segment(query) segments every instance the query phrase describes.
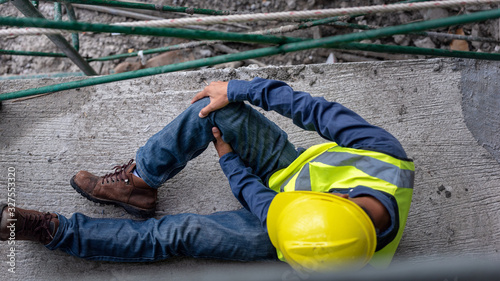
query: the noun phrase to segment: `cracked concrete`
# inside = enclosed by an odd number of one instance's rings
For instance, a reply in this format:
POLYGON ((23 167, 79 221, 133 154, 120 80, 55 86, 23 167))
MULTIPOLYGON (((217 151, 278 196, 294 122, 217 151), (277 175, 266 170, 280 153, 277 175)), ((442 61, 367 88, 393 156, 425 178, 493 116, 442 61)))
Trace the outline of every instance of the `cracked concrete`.
MULTIPOLYGON (((0 113, 0 199, 7 200, 8 167, 15 168, 16 206, 46 211, 56 211, 64 215, 80 212, 95 217, 129 217, 122 209, 93 203, 76 193, 68 183, 75 172, 83 168, 99 174, 108 173, 113 166, 127 162, 147 139, 188 106, 191 97, 205 86, 205 82, 233 79, 251 79, 257 76, 285 81, 296 89, 343 103, 371 122, 385 128, 399 139, 416 165, 416 178, 413 201, 405 233, 395 258, 396 263, 403 261, 421 262, 447 256, 469 256, 477 259, 497 255, 500 248, 500 186, 498 96, 499 64, 490 62, 439 59, 342 64, 208 70, 174 73, 66 91, 24 101, 5 101, 0 113)), ((262 263, 243 263, 179 258, 153 263, 112 263, 81 260, 58 251, 50 251, 36 243, 20 241, 16 244, 16 274, 7 271, 9 247, 6 243, 0 243, 0 280, 133 280, 153 278, 192 280, 201 279, 216 271, 232 276, 252 265, 259 267, 262 263)), ((219 167, 215 150, 211 148, 188 165, 185 170, 159 190, 158 216, 183 212, 208 213, 239 208, 219 167)), ((264 114, 286 130, 295 146, 306 147, 324 141, 313 133, 304 132, 289 120, 270 111, 264 114)), ((69 79, 41 79, 43 80, 0 81, 0 93, 61 82, 69 79)), ((285 264, 274 263, 282 279, 290 271, 285 264)))

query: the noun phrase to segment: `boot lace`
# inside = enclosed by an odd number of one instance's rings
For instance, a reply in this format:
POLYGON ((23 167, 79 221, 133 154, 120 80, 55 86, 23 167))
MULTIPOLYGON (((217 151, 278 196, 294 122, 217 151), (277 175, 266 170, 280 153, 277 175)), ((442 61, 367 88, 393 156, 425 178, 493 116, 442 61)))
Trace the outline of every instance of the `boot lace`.
POLYGON ((22 228, 19 232, 19 234, 29 237, 38 238, 40 242, 46 244, 54 238, 50 230, 50 223, 53 218, 55 218, 53 215, 47 212, 48 213, 32 214, 31 213, 25 214, 21 214, 24 218, 24 223, 22 228))
POLYGON ((105 180, 107 184, 110 181, 114 182, 117 181, 125 181, 127 184, 129 181, 129 179, 125 173, 126 169, 133 163, 134 159, 130 159, 128 163, 121 166, 116 166, 112 168, 115 170, 113 173, 106 174, 102 179, 102 183, 103 185, 105 180))

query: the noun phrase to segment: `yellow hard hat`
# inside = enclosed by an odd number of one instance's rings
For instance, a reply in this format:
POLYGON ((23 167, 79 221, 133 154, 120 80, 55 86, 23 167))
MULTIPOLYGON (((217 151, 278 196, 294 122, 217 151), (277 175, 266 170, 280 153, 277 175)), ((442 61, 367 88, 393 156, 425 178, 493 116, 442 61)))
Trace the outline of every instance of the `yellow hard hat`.
POLYGON ((368 263, 375 251, 376 245, 376 234, 374 226, 368 215, 356 204, 351 201, 332 194, 308 191, 281 192, 275 196, 269 208, 267 220, 268 233, 272 243, 283 255, 287 262, 296 270, 319 271, 334 271, 359 269, 368 263))

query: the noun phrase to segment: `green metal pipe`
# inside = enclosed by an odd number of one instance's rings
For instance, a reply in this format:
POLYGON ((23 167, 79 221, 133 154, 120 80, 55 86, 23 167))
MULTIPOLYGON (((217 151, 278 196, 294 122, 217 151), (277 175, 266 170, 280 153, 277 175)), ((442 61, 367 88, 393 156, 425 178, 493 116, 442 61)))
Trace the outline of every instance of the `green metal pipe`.
POLYGON ((54 20, 58 21, 62 20, 62 11, 61 4, 59 2, 55 2, 54 5, 54 20))
MULTIPOLYGON (((170 51, 188 48, 188 43, 184 43, 182 44, 174 45, 163 47, 145 50, 142 51, 144 55, 152 54, 170 51)), ((132 52, 130 53, 120 54, 103 57, 91 59, 86 60, 90 62, 97 61, 105 61, 124 58, 138 56, 138 52, 132 52)), ((199 46, 199 43, 195 45, 199 46)))
MULTIPOLYGON (((304 29, 316 26, 328 24, 345 19, 346 17, 351 18, 356 17, 361 15, 350 15, 348 16, 338 16, 322 19, 318 19, 309 21, 305 23, 299 24, 297 26, 298 29, 304 29)), ((176 45, 154 49, 144 50, 142 54, 151 54, 169 51, 186 48, 186 44, 179 44, 181 45, 176 45)), ((89 62, 94 61, 104 61, 137 56, 139 52, 133 52, 125 54, 120 54, 109 56, 93 59, 88 59, 89 62)), ((342 24, 346 24, 350 27, 355 28, 359 26, 366 30, 375 29, 367 26, 357 25, 341 22, 342 24)), ((408 1, 397 2, 400 3, 408 3, 417 2, 434 1, 432 0, 406 0, 408 1)), ((270 35, 274 33, 268 32, 262 33, 265 35, 270 35)))
MULTIPOLYGON (((500 41, 492 38, 481 37, 477 36, 470 36, 454 34, 435 32, 413 32, 409 33, 415 35, 426 36, 436 38, 442 38, 452 40, 462 40, 469 41, 486 42, 491 43, 500 44, 500 41)), ((331 25, 338 26, 347 27, 355 29, 367 30, 377 29, 381 27, 375 26, 363 25, 341 22, 332 22, 331 25)))
POLYGON ((189 69, 235 61, 245 60, 246 59, 267 56, 282 53, 281 47, 268 47, 265 48, 239 53, 225 55, 202 59, 181 63, 167 65, 159 67, 143 69, 135 71, 97 77, 47 86, 8 93, 0 94, 0 101, 45 93, 49 93, 78 88, 101 84, 125 80, 177 71, 189 69))
POLYGON ((231 13, 228 11, 224 11, 208 9, 204 9, 185 7, 175 7, 156 4, 151 4, 131 2, 125 2, 109 0, 47 0, 50 1, 66 2, 69 3, 102 6, 118 7, 125 8, 138 9, 160 11, 176 12, 192 14, 222 15, 228 15, 231 13))
MULTIPOLYGON (((479 59, 490 60, 499 60, 500 54, 490 53, 482 53, 462 51, 452 51, 440 49, 434 49, 414 47, 396 46, 376 44, 347 43, 334 49, 359 50, 384 53, 384 52, 391 53, 409 54, 435 56, 479 59)), ((144 55, 164 52, 187 48, 184 44, 170 46, 146 50, 142 50, 144 55)), ((96 61, 104 61, 129 57, 133 57, 138 55, 138 52, 133 52, 131 53, 114 55, 110 56, 93 59, 88 59, 89 62, 96 61)), ((10 54, 12 51, 7 51, 6 54, 10 54)), ((0 55, 4 50, 0 50, 0 55)), ((59 55, 64 56, 64 53, 59 55)))
POLYGON ((182 38, 191 39, 217 40, 243 42, 248 42, 268 44, 280 44, 300 41, 302 39, 292 39, 279 36, 275 36, 251 34, 245 34, 224 32, 197 30, 174 28, 135 27, 107 25, 108 24, 98 24, 83 22, 76 22, 54 21, 36 18, 24 18, 0 17, 0 25, 24 27, 34 27, 54 29, 60 29, 74 31, 98 32, 132 34, 182 38))
MULTIPOLYGON (((78 22, 65 22, 53 21, 35 18, 20 18, 0 17, 0 25, 31 27, 38 27, 56 29, 61 29, 82 31, 103 32, 164 36, 193 39, 218 40, 260 43, 277 44, 281 44, 301 41, 304 39, 278 36, 261 35, 253 34, 226 33, 222 32, 167 28, 136 27, 116 26, 78 22)), ((370 36, 381 37, 420 31, 436 28, 462 24, 487 20, 500 17, 500 10, 489 10, 481 12, 415 23, 392 27, 389 27, 346 35, 354 41, 359 41, 365 39, 369 39, 370 36)))
MULTIPOLYGON (((75 22, 77 21, 76 15, 73 6, 69 3, 64 3, 68 16, 69 20, 75 22)), ((76 32, 71 34, 73 46, 75 49, 75 50, 79 51, 79 34, 76 32)))
MULTIPOLYGON (((139 52, 131 52, 133 53, 120 54, 103 57, 99 58, 87 59, 88 62, 99 61, 105 61, 124 58, 137 56, 139 52)), ((143 51, 143 54, 151 54, 158 53, 180 49, 185 47, 186 44, 179 44, 181 45, 176 45, 158 48, 146 50, 143 51)), ((301 29, 323 24, 329 23, 338 20, 342 17, 331 17, 333 18, 322 19, 299 25, 301 29)), ((64 57, 64 54, 59 54, 36 52, 30 52, 35 56, 51 56, 64 57)), ((29 52, 21 53, 14 53, 14 51, 6 51, 5 54, 20 55, 29 55, 29 52)), ((68 9, 69 5, 71 8, 71 4, 65 4, 68 11, 68 15, 70 15, 70 19, 72 18, 71 13, 72 9, 68 9)), ((301 39, 295 38, 290 38, 290 41, 298 41, 301 39)), ((74 48, 77 49, 78 45, 74 48)), ((74 16, 74 10, 73 13, 74 16)), ((75 42, 75 40, 72 41, 75 42)))
POLYGON ((281 47, 286 51, 297 51, 303 49, 309 49, 311 45, 316 48, 329 47, 340 44, 368 39, 372 39, 390 36, 398 34, 404 34, 412 32, 417 32, 425 30, 456 25, 482 21, 500 17, 500 9, 496 9, 470 14, 443 18, 427 21, 408 24, 398 26, 388 27, 360 32, 324 38, 316 40, 310 40, 294 44, 286 44, 281 47))
POLYGON ((40 52, 26 51, 6 50, 0 49, 0 54, 8 55, 12 55, 31 56, 35 56, 54 57, 67 57, 65 54, 61 53, 48 53, 40 52))
POLYGON ((399 46, 389 45, 375 44, 353 43, 349 43, 347 44, 343 44, 336 47, 333 49, 348 50, 358 50, 374 52, 385 53, 409 54, 414 55, 422 55, 444 57, 466 58, 470 59, 487 60, 491 60, 500 61, 500 54, 496 53, 468 52, 470 51, 453 51, 441 49, 421 48, 417 47, 405 46, 399 46))
MULTIPOLYGON (((339 20, 345 16, 337 16, 335 17, 328 18, 317 20, 312 21, 305 23, 299 24, 297 29, 302 29, 309 28, 314 26, 328 24, 339 20)), ((186 43, 182 44, 146 50, 143 50, 143 54, 152 54, 181 49, 189 48, 186 43)), ((133 52, 129 53, 107 56, 98 58, 86 59, 90 62, 97 61, 105 61, 124 58, 130 57, 134 57, 138 55, 138 52, 133 52)), ((271 35, 271 32, 264 32, 263 34, 271 35)), ((293 41, 297 40, 297 38, 290 39, 293 41)), ((197 44, 196 46, 201 46, 197 44)), ((428 1, 430 0, 425 0, 428 1)), ((197 42, 200 43, 202 42, 197 42)))
MULTIPOLYGON (((143 50, 143 54, 152 54, 181 49, 190 48, 187 43, 175 45, 165 47, 155 48, 156 49, 143 50)), ((339 16, 329 18, 312 21, 307 23, 299 24, 297 28, 302 29, 309 28, 314 26, 321 25, 337 21, 342 17, 340 15, 339 16)), ((138 52, 132 52, 130 53, 120 54, 103 57, 98 58, 86 59, 90 62, 95 61, 105 61, 124 58, 130 57, 134 57, 138 55, 138 52)), ((272 33, 268 32, 263 34, 271 35, 272 33)), ((292 38, 291 40, 295 41, 298 38, 292 38)), ((196 46, 200 46, 199 44, 196 44, 196 46)), ((428 1, 430 0, 425 0, 428 1)), ((202 42, 197 42, 198 43, 202 42)))
MULTIPOLYGON (((95 71, 80 55, 66 40, 65 38, 58 34, 48 34, 47 37, 63 52, 85 73, 90 76, 93 75, 98 75, 95 71)), ((14 6, 26 16, 31 18, 24 18, 24 19, 45 21, 46 20, 40 12, 27 0, 11 0, 14 6)), ((61 21, 52 21, 52 22, 61 24, 66 23, 61 21)))
POLYGON ((371 39, 398 34, 405 32, 418 31, 426 29, 455 25, 457 21, 463 22, 471 22, 493 18, 500 17, 500 9, 448 18, 410 24, 404 26, 383 28, 376 30, 371 30, 353 34, 349 34, 330 37, 314 40, 308 40, 301 42, 285 44, 280 46, 263 48, 249 51, 180 63, 116 74, 92 78, 42 87, 24 90, 15 92, 0 94, 0 100, 4 100, 45 93, 54 92, 112 82, 159 74, 207 66, 229 62, 233 61, 237 61, 298 51, 315 48, 333 48, 354 41, 366 39, 371 39))

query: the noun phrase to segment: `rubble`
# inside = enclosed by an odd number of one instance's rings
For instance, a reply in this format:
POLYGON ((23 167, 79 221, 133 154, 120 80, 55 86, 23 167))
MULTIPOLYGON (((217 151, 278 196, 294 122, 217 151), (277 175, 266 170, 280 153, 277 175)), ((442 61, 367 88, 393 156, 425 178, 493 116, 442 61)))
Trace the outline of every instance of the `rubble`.
MULTIPOLYGON (((175 0, 173 1, 153 1, 166 5, 228 10, 234 13, 253 13, 361 6, 394 3, 398 1, 337 1, 315 0, 303 1, 239 0, 235 1, 225 0, 215 2, 209 1, 175 0)), ((96 58, 116 54, 125 53, 130 49, 137 51, 173 45, 179 39, 141 36, 130 36, 88 33, 80 34, 81 55, 85 57, 96 58)), ((49 73, 58 72, 75 72, 81 71, 66 58, 53 58, 0 55, 0 75, 49 73)), ((418 12, 400 12, 389 14, 378 14, 362 16, 349 20, 353 23, 365 23, 369 25, 386 26, 398 25, 418 21, 456 15, 482 9, 495 8, 499 5, 486 5, 478 7, 473 6, 466 9, 431 9, 418 12)), ((258 60, 265 65, 292 65, 321 63, 325 62, 332 51, 327 49, 314 49, 294 53, 263 58, 258 60)), ((12 36, 0 41, 0 49, 59 52, 45 36, 12 36)), ((381 38, 378 42, 385 44, 393 44, 405 46, 430 47, 449 49, 450 40, 437 40, 415 35, 397 35, 387 38, 381 38)), ((317 38, 358 31, 348 28, 328 26, 322 26, 312 29, 301 30, 283 35, 296 37, 317 38)), ((466 35, 474 35, 500 39, 499 20, 492 20, 481 23, 465 25, 463 29, 466 35)), ((262 30, 289 24, 281 22, 259 22, 243 24, 216 25, 209 29, 236 32, 247 32, 251 30, 262 30)), ((105 13, 75 8, 79 21, 106 23, 129 21, 134 20, 105 13)), ((139 57, 124 59, 90 63, 101 75, 111 73, 118 64, 125 62, 132 64, 139 62, 139 57)), ((338 62, 381 60, 388 60, 391 56, 365 56, 363 52, 352 54, 336 50, 338 62)), ((225 52, 206 46, 188 50, 195 59, 222 54, 225 52)), ((473 42, 470 51, 499 52, 497 44, 473 42)), ((2 4, 1 16, 22 16, 10 3, 2 4)), ((227 43, 228 47, 241 51, 264 47, 251 44, 227 43)), ((48 18, 53 18, 53 4, 40 2, 40 10, 48 18)), ((173 17, 184 16, 175 14, 140 11, 142 13, 154 14, 154 16, 173 17)), ((447 33, 455 33, 456 26, 437 31, 447 33)), ((406 59, 422 57, 407 55, 406 59)), ((146 55, 146 60, 158 55, 146 55)), ((241 65, 248 65, 252 62, 245 62, 241 65)))

